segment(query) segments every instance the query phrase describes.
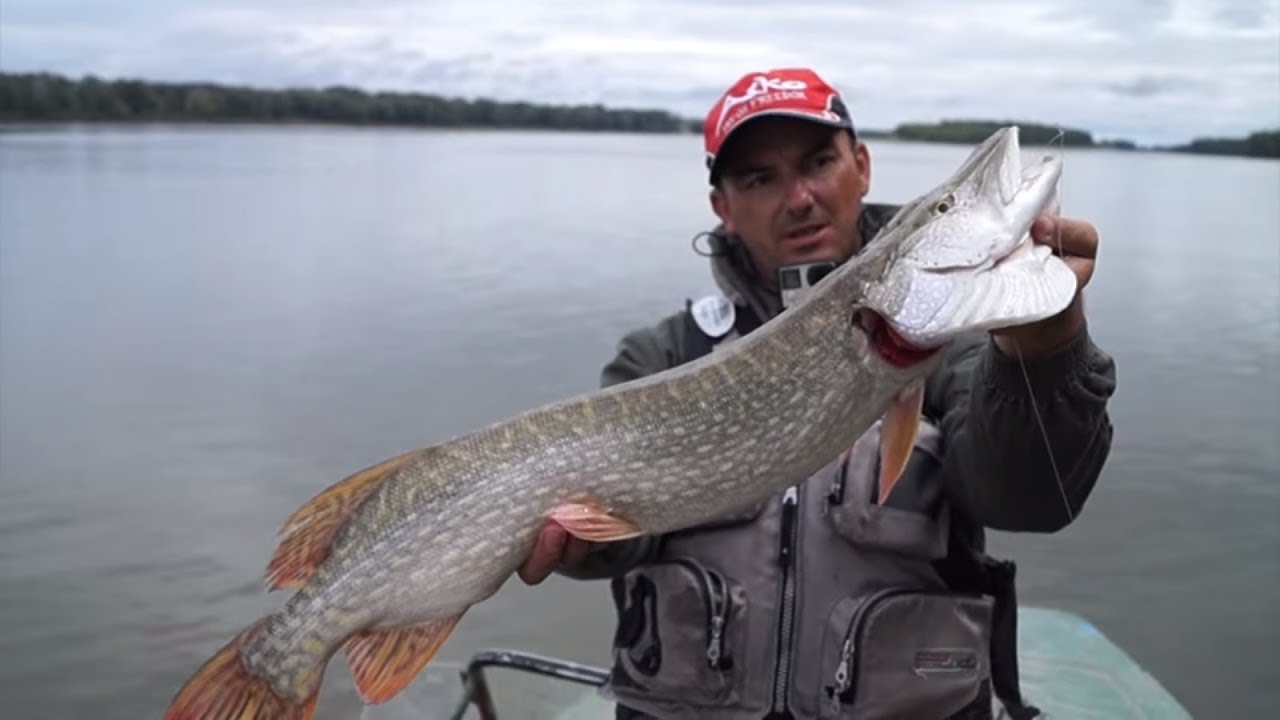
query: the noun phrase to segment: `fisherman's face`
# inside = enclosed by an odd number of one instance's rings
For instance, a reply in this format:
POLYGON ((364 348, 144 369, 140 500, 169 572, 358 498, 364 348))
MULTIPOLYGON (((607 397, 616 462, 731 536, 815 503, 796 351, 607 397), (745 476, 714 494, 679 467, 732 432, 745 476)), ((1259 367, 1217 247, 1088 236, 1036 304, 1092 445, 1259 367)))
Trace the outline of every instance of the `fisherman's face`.
POLYGON ((720 186, 711 191, 711 204, 728 232, 740 236, 765 284, 776 287, 776 269, 783 265, 830 260, 842 262, 859 250, 857 222, 870 181, 870 158, 865 143, 855 142, 847 131, 796 118, 768 117, 753 120, 735 132, 722 152, 723 169, 720 186))

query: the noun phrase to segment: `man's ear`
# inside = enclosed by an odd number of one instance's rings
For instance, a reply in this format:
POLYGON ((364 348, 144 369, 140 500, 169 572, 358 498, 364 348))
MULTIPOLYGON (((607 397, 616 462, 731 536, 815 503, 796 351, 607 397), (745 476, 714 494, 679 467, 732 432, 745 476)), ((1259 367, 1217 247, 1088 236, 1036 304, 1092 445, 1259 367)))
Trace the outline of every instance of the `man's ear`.
POLYGON ((864 141, 858 140, 854 148, 855 163, 859 177, 863 197, 869 192, 871 181, 871 160, 868 146, 864 141))
POLYGON ((731 234, 735 232, 732 223, 729 212, 727 196, 721 188, 713 187, 709 194, 709 198, 712 209, 723 224, 724 230, 727 234, 731 234))

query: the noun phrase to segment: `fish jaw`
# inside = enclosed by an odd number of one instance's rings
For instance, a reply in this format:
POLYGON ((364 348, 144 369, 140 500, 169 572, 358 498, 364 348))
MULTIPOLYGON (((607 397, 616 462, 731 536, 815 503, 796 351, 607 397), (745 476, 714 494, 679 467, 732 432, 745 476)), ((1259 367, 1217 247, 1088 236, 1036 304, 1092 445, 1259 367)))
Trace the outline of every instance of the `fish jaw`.
POLYGON ((1029 231, 1038 215, 1056 211, 1061 160, 1049 155, 1023 169, 1016 126, 999 130, 976 148, 948 181, 905 206, 884 230, 898 235, 891 244, 892 259, 884 265, 883 275, 866 284, 864 306, 880 315, 897 336, 910 346, 924 349, 941 347, 962 334, 1028 323, 1056 315, 1070 304, 1077 290, 1076 276, 1050 247, 1033 243, 1029 231))

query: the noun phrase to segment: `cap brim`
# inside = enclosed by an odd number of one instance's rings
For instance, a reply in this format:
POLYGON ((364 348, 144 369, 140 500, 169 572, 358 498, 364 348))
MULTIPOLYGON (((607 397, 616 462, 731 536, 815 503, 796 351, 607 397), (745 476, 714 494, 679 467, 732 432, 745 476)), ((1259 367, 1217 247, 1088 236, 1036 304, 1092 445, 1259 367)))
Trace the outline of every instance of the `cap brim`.
POLYGON ((708 168, 710 180, 714 182, 719 172, 719 167, 724 149, 739 130, 753 121, 765 117, 791 117, 807 120, 832 127, 852 130, 853 126, 851 119, 845 118, 832 119, 824 113, 817 113, 801 110, 779 108, 781 109, 764 110, 754 113, 734 126, 725 136, 720 143, 720 152, 716 153, 715 158, 708 168))

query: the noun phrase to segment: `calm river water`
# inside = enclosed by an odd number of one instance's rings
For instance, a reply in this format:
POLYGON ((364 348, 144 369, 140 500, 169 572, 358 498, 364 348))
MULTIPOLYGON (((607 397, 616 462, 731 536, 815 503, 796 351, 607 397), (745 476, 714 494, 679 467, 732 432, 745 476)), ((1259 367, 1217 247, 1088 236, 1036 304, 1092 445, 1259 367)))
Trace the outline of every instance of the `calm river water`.
MULTIPOLYGON (((0 132, 0 696, 12 718, 156 718, 178 684, 232 633, 281 601, 264 593, 260 575, 282 520, 315 491, 361 466, 590 387, 623 331, 658 318, 712 288, 704 260, 690 251, 690 238, 710 223, 699 137, 286 128, 20 128, 0 132)), ((1088 297, 1094 336, 1117 360, 1116 445, 1104 478, 1078 523, 1054 537, 995 535, 994 549, 1019 561, 1022 599, 1081 612, 1135 656, 1199 717, 1261 717, 1275 710, 1278 681, 1273 652, 1280 643, 1280 396, 1280 162, 1097 151, 1072 151, 1066 157, 1064 209, 1095 221, 1103 236, 1102 257, 1088 297)), ((516 581, 468 614, 442 653, 452 661, 494 644, 603 662, 612 627, 606 586, 555 579, 532 590, 516 581)), ((948 174, 969 148, 876 142, 873 200, 903 202, 948 174)), ((345 661, 333 663, 319 719, 355 712, 345 661)))

